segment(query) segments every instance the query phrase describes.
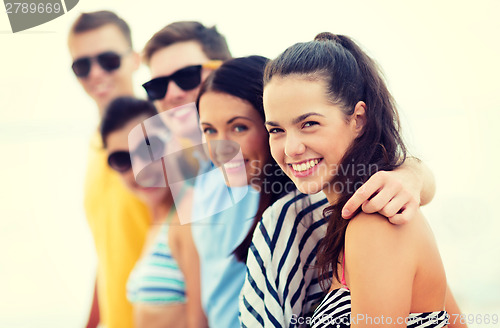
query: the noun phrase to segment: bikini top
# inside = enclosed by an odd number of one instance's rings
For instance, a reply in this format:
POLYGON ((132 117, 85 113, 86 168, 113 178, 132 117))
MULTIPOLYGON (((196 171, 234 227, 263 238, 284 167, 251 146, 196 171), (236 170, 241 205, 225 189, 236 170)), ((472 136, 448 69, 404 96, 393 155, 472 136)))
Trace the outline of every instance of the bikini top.
POLYGON ((185 303, 186 299, 185 294, 185 283, 183 275, 175 259, 173 258, 171 250, 168 244, 168 230, 171 218, 175 210, 171 210, 166 220, 161 226, 155 240, 148 251, 136 264, 129 277, 127 284, 127 298, 132 303, 146 303, 160 305, 179 303, 185 303))
MULTIPOLYGON (((315 310, 310 322, 311 328, 345 328, 350 327, 351 321, 351 297, 349 288, 347 286, 345 278, 345 255, 344 253, 342 267, 342 280, 341 278, 342 287, 329 292, 315 310)), ((402 322, 393 322, 392 324, 402 323, 406 322, 407 327, 416 328, 432 328, 445 327, 448 323, 448 315, 446 311, 434 311, 436 312, 414 313, 410 313, 407 318, 397 318, 402 322)), ((392 318, 380 317, 369 318, 366 316, 357 316, 358 324, 365 322, 377 324, 377 320, 382 324, 391 324, 392 318)))

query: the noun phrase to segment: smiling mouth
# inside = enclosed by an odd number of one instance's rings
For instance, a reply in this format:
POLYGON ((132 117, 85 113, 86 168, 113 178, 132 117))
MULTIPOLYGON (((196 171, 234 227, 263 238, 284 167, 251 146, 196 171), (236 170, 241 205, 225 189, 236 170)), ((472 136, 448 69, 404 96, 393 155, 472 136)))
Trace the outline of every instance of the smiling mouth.
POLYGON ((170 117, 181 120, 188 116, 192 113, 192 108, 186 107, 187 108, 175 109, 173 110, 170 116, 170 117))
POLYGON ((292 171, 300 172, 304 172, 313 168, 317 165, 322 161, 322 158, 318 158, 320 159, 313 159, 309 160, 299 163, 295 163, 287 164, 294 170, 292 171))
POLYGON ((139 189, 142 190, 149 191, 153 189, 161 187, 165 187, 166 183, 165 179, 162 173, 155 173, 157 174, 152 174, 141 176, 140 179, 136 180, 139 189))
POLYGON ((110 87, 108 84, 104 83, 100 83, 100 84, 94 86, 93 91, 96 94, 101 96, 107 94, 110 89, 110 87))
POLYGON ((232 162, 228 162, 224 164, 224 167, 228 169, 232 169, 237 168, 243 165, 245 163, 242 161, 236 161, 232 162))
POLYGON ((224 163, 223 166, 226 169, 230 169, 228 170, 240 168, 242 166, 247 165, 245 164, 249 161, 245 159, 242 160, 232 160, 224 163))

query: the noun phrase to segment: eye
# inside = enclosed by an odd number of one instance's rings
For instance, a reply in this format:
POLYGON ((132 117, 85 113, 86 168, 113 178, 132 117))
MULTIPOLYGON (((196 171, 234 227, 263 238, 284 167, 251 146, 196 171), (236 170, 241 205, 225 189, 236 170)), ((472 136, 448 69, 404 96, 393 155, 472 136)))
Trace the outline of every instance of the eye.
POLYGON ((233 127, 233 130, 236 132, 243 132, 249 129, 248 128, 248 127, 244 125, 237 125, 233 127))
POLYGON ((315 125, 319 125, 319 123, 314 121, 309 121, 305 122, 302 126, 302 128, 310 127, 315 125))
POLYGON ((271 128, 268 130, 269 134, 275 134, 279 133, 284 132, 284 130, 280 128, 271 128))
POLYGON ((203 133, 206 134, 212 134, 216 133, 216 130, 215 129, 210 127, 207 127, 203 129, 203 133))

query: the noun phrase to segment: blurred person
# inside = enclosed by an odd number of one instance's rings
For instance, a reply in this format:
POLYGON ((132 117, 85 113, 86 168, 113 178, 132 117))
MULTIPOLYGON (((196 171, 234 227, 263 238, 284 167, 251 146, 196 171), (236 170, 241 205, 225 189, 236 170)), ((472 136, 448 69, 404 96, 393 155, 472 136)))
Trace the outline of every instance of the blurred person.
POLYGON ((201 305, 200 294, 199 259, 193 242, 189 225, 180 225, 178 210, 184 207, 191 208, 192 188, 186 183, 177 194, 175 204, 170 186, 164 172, 164 167, 170 167, 170 173, 177 164, 164 155, 169 145, 170 134, 163 122, 156 116, 158 112, 151 102, 128 97, 120 97, 111 102, 102 118, 101 129, 102 141, 108 155, 108 165, 119 173, 125 186, 147 205, 152 217, 142 254, 129 277, 127 285, 127 297, 134 307, 134 320, 136 328, 207 327, 205 318, 201 305), (142 169, 137 173, 139 164, 142 169))
MULTIPOLYGON (((200 176, 197 182, 198 186, 205 186, 225 180, 231 194, 239 199, 236 203, 202 221, 204 225, 196 226, 192 229, 200 256, 202 268, 202 282, 205 306, 209 312, 209 322, 211 327, 239 327, 238 314, 238 299, 244 280, 246 269, 245 262, 248 246, 245 240, 250 240, 254 229, 264 210, 282 195, 287 193, 286 186, 294 188, 293 183, 284 175, 271 157, 268 142, 268 135, 265 129, 261 94, 262 90, 262 75, 267 59, 258 55, 228 60, 207 78, 203 84, 197 102, 201 128, 208 145, 210 157, 218 168, 217 174, 200 176), (271 185, 277 185, 284 188, 274 193, 270 190, 271 185)), ((207 192, 207 188, 195 188, 195 211, 201 214, 209 208, 225 208, 230 199, 225 192, 207 192)))
MULTIPOLYGON (((187 152, 190 146, 201 145, 202 139, 196 108, 192 105, 197 97, 201 84, 214 69, 223 61, 232 58, 224 36, 219 33, 215 27, 207 27, 196 21, 181 21, 169 24, 156 33, 145 45, 143 53, 144 60, 150 69, 152 79, 143 85, 148 95, 149 100, 153 101, 160 112, 164 112, 164 122, 171 130, 177 147, 187 152)), ((239 289, 233 289, 229 280, 227 286, 221 285, 218 277, 213 277, 214 267, 223 277, 229 269, 225 263, 228 254, 217 252, 217 245, 209 245, 203 242, 213 231, 214 227, 202 220, 199 225, 191 225, 193 237, 200 257, 201 273, 201 288, 202 304, 210 327, 231 327, 239 323, 234 321, 234 298, 230 298, 230 302, 218 296, 222 293, 238 295, 239 289), (204 256, 212 250, 210 259, 204 256), (224 312, 224 308, 230 309, 229 314, 224 312)), ((219 180, 203 181, 196 179, 195 190, 200 190, 206 195, 217 196, 226 190, 224 183, 219 180)), ((195 198, 192 205, 193 212, 192 217, 199 216, 203 218, 212 200, 195 198)), ((203 174, 214 166, 203 157, 197 168, 196 174, 203 174)), ((236 245, 232 242, 233 236, 228 232, 217 241, 221 245, 229 244, 232 251, 236 245)), ((186 154, 187 162, 193 154, 186 154)))
POLYGON ((150 100, 154 102, 160 112, 166 112, 167 119, 165 122, 175 136, 181 137, 196 138, 192 143, 199 144, 201 136, 199 129, 196 111, 193 107, 183 106, 195 102, 201 84, 210 73, 214 69, 223 61, 232 58, 224 36, 217 31, 216 27, 207 27, 198 22, 190 21, 182 21, 169 24, 159 31, 146 43, 143 53, 144 60, 151 73, 151 80, 143 84, 150 100))
MULTIPOLYGON (((98 130, 90 144, 88 166, 85 181, 85 212, 93 237, 98 260, 96 285, 87 327, 96 327, 99 323, 108 328, 133 328, 132 308, 126 297, 126 284, 129 274, 140 254, 150 220, 150 216, 146 207, 140 200, 124 187, 118 174, 107 166, 107 156, 100 139, 98 130)), ((133 95, 132 75, 140 65, 140 57, 133 49, 130 29, 126 22, 111 11, 98 11, 81 14, 72 25, 68 38, 68 48, 73 61, 72 68, 79 82, 88 95, 94 100, 100 117, 109 103, 118 96, 133 95)))

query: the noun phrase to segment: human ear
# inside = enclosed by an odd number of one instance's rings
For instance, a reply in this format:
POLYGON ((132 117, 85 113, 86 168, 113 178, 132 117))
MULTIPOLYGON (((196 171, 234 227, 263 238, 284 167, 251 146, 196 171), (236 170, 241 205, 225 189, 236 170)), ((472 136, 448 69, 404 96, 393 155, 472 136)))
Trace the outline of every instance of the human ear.
POLYGON ((133 50, 131 54, 132 58, 132 62, 133 64, 132 66, 134 71, 138 70, 139 67, 141 63, 141 56, 138 52, 134 51, 133 50))
POLYGON ((359 101, 356 105, 354 111, 352 115, 352 119, 354 131, 356 132, 357 136, 360 136, 363 132, 364 128, 366 124, 366 105, 363 101, 359 101))

